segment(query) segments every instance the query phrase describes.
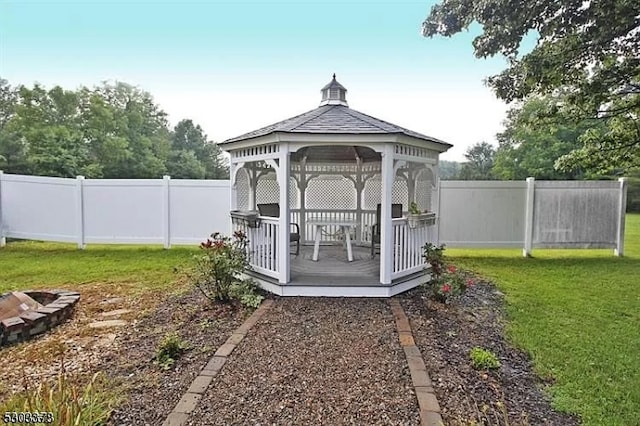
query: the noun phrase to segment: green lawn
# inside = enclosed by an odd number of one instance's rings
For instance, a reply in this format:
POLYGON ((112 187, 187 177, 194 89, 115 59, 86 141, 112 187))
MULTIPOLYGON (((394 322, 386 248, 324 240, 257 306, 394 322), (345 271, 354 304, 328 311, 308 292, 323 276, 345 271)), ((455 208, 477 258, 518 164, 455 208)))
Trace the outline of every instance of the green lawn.
POLYGON ((531 355, 538 373, 555 381, 549 389, 556 408, 581 415, 585 425, 640 425, 640 215, 627 215, 624 259, 612 257, 612 250, 533 250, 534 258, 527 259, 521 258, 521 250, 482 250, 448 249, 447 253, 456 264, 492 279, 505 294, 508 305, 508 332, 512 341, 531 355))
POLYGON ((170 288, 176 281, 175 267, 180 270, 191 262, 192 255, 197 252, 195 247, 175 247, 165 251, 161 246, 122 246, 90 245, 84 250, 78 250, 74 244, 65 244, 23 241, 8 243, 5 248, 0 249, 0 292, 36 287, 59 288, 78 288, 78 285, 104 283, 117 285, 131 291, 170 288))
MULTIPOLYGON (((448 249, 447 253, 458 265, 475 271, 494 280, 507 297, 509 321, 508 330, 510 337, 515 344, 530 353, 540 374, 556 381, 549 390, 557 408, 579 414, 587 425, 640 425, 640 215, 628 215, 626 232, 626 258, 614 258, 611 250, 534 250, 534 258, 521 258, 521 250, 474 250, 448 249)), ((12 242, 0 251, 0 292, 31 287, 56 287, 79 288, 84 284, 104 283, 121 286, 128 291, 155 289, 171 289, 176 279, 175 269, 188 265, 197 247, 177 247, 167 250, 157 247, 115 246, 90 246, 83 251, 70 244, 27 242, 12 242)))

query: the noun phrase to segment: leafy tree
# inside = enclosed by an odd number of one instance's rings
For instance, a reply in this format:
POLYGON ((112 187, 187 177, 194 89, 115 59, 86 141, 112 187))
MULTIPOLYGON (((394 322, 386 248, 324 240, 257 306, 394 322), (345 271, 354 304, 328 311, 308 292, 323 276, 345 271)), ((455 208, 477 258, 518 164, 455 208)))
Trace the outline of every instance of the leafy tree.
POLYGON ((431 37, 436 35, 451 36, 466 29, 475 21, 482 26, 482 32, 473 42, 476 56, 482 58, 502 54, 507 58, 509 65, 503 72, 488 79, 488 83, 495 91, 498 97, 508 102, 525 99, 528 95, 543 95, 556 93, 560 88, 568 93, 563 109, 576 123, 589 118, 604 120, 608 126, 586 133, 581 139, 582 145, 559 160, 555 166, 565 170, 581 166, 601 173, 624 172, 640 165, 640 57, 640 4, 637 0, 560 0, 536 0, 527 2, 508 0, 444 0, 432 8, 423 25, 423 35, 431 37), (523 38, 531 33, 538 35, 538 42, 531 52, 521 55, 519 51, 523 38))
POLYGON ((20 101, 15 108, 15 113, 3 128, 4 137, 2 143, 3 156, 7 159, 7 171, 12 172, 41 175, 70 177, 90 171, 89 152, 82 135, 79 124, 78 96, 73 92, 56 87, 48 91, 36 84, 32 90, 22 86, 18 91, 20 101))
MULTIPOLYGON (((228 178, 229 174, 228 168, 223 160, 221 149, 213 142, 207 140, 207 136, 199 125, 195 125, 192 120, 181 120, 175 127, 172 136, 172 149, 182 151, 193 153, 204 169, 204 178, 209 179, 223 179, 228 178)), ((183 156, 182 161, 187 161, 187 157, 183 156)), ((173 177, 173 173, 169 167, 169 172, 173 177)))
POLYGON ((0 78, 0 166, 5 172, 12 173, 22 173, 26 168, 26 144, 12 129, 7 126, 10 120, 15 116, 18 99, 18 94, 17 89, 9 85, 8 81, 0 78))
POLYGON ((530 177, 549 180, 558 179, 577 179, 585 177, 585 173, 576 168, 569 171, 559 171, 554 168, 555 162, 561 157, 580 147, 580 137, 590 130, 604 127, 604 123, 597 120, 583 120, 577 123, 559 111, 552 113, 563 100, 562 96, 549 96, 543 97, 531 97, 522 104, 509 109, 505 123, 505 131, 497 135, 499 145, 497 150, 493 174, 500 179, 511 179, 520 180, 530 177))
POLYGON ((463 180, 489 180, 493 179, 492 169, 494 164, 495 150, 492 145, 486 142, 481 142, 469 147, 465 154, 465 156, 468 161, 462 164, 459 175, 459 178, 463 180))
POLYGON ((216 179, 228 177, 228 170, 219 147, 207 139, 201 127, 188 120, 181 121, 172 133, 169 129, 166 114, 153 100, 150 94, 125 83, 105 83, 92 89, 82 88, 75 91, 65 90, 57 86, 48 91, 38 84, 31 88, 23 87, 14 88, 0 78, 0 166, 7 172, 12 173, 70 177, 80 175, 97 178, 159 178, 168 171, 176 178, 216 179))
POLYGON ((119 178, 159 178, 166 172, 165 163, 170 153, 170 139, 166 114, 154 102, 150 94, 125 83, 117 82, 113 84, 105 83, 88 94, 95 96, 90 103, 86 129, 91 136, 90 143, 94 152, 100 159, 103 155, 109 158, 109 167, 104 167, 104 177, 119 178), (114 148, 116 153, 106 153, 114 148))
POLYGON ((167 165, 168 173, 172 178, 181 179, 204 179, 205 175, 205 168, 196 156, 193 151, 177 150, 171 152, 167 165))
POLYGON ((439 173, 440 179, 445 180, 453 180, 457 179, 460 171, 460 163, 453 161, 440 160, 439 163, 439 173))

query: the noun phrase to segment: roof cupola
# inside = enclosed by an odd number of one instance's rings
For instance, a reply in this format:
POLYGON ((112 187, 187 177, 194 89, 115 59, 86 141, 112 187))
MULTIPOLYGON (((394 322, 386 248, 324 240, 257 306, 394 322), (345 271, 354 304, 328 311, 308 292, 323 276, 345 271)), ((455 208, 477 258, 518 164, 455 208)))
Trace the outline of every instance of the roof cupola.
POLYGON ((348 106, 346 99, 346 95, 347 89, 338 82, 337 82, 335 73, 334 72, 332 81, 326 85, 321 89, 322 99, 320 105, 339 105, 348 106))

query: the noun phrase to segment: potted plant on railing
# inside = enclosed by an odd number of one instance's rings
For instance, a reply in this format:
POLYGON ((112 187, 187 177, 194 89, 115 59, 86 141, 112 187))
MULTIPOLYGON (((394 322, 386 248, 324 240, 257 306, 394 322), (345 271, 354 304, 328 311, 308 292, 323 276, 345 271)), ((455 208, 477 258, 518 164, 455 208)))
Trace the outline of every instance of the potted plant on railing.
POLYGON ((407 218, 408 220, 408 224, 410 228, 415 228, 421 225, 433 225, 435 222, 435 213, 430 212, 427 210, 421 212, 416 203, 412 202, 409 207, 409 210, 407 218))

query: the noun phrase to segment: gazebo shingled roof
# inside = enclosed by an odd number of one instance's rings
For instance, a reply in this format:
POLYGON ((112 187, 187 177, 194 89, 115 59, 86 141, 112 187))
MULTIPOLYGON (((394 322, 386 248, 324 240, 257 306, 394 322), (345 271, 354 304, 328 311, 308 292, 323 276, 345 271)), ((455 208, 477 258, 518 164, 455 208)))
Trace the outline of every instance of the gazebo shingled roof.
MULTIPOLYGON (((352 109, 347 106, 346 101, 339 104, 328 104, 322 105, 317 108, 296 116, 221 142, 223 144, 241 141, 259 137, 278 132, 288 133, 315 134, 401 134, 442 145, 444 151, 452 146, 452 145, 435 138, 407 129, 352 109)), ((342 92, 343 99, 346 89, 335 78, 321 90, 325 91, 335 88, 342 92)))

